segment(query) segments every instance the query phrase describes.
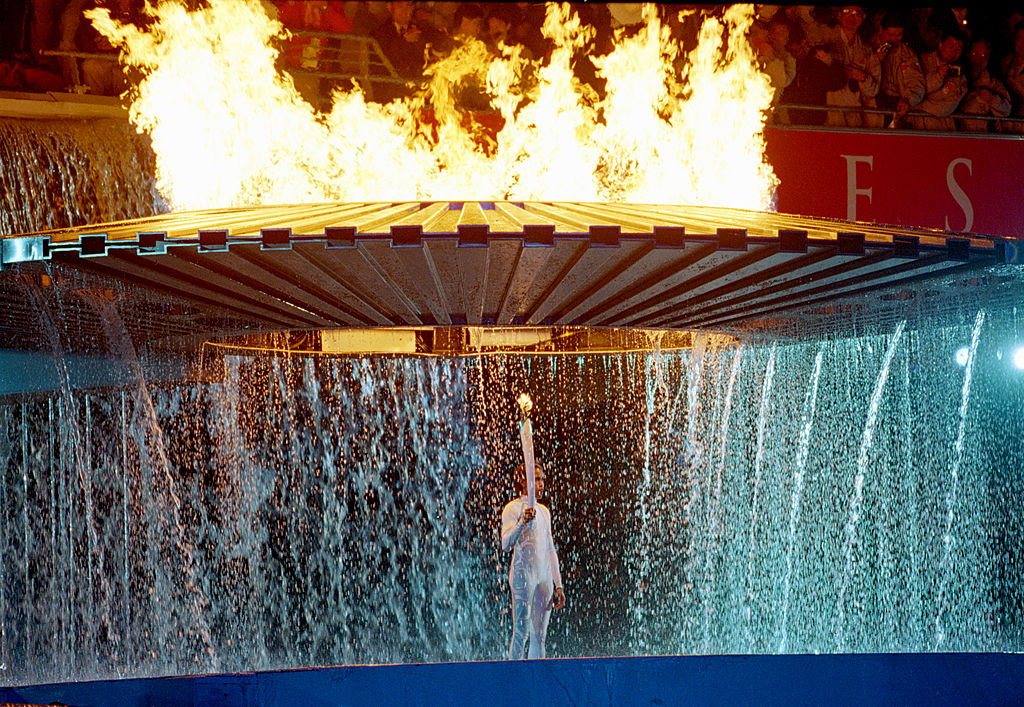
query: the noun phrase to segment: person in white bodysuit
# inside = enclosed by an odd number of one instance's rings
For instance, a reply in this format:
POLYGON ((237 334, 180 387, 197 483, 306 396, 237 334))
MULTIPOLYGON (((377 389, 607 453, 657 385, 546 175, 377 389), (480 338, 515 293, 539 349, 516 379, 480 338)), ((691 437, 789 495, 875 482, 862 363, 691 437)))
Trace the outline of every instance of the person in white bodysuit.
MULTIPOLYGON (((513 550, 509 579, 512 600, 513 630, 508 657, 514 660, 523 658, 527 638, 529 635, 529 659, 544 658, 546 633, 551 610, 562 608, 565 601, 558 560, 552 537, 550 510, 538 502, 535 509, 528 506, 524 465, 520 465, 515 478, 515 489, 521 496, 505 505, 502 514, 502 550, 513 550)), ((544 476, 541 465, 537 463, 535 494, 538 499, 542 496, 544 488, 544 476)))

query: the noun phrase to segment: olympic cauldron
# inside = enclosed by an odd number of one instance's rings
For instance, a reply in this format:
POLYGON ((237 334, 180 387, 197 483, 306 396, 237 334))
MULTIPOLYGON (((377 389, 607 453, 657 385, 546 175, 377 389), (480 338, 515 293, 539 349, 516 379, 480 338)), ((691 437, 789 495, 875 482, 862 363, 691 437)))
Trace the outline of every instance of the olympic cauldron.
MULTIPOLYGON (((118 301, 131 312, 124 320, 138 343, 155 338, 185 348, 218 336, 267 332, 389 327, 585 327, 672 330, 710 330, 736 335, 802 336, 841 331, 854 334, 891 326, 911 308, 929 312, 974 311, 979 303, 1012 302, 1018 293, 1016 278, 1000 275, 1000 266, 1017 258, 1014 241, 730 209, 647 205, 516 202, 411 202, 277 206, 181 213, 9 237, 3 239, 5 344, 9 348, 32 347, 19 333, 33 317, 11 268, 24 277, 43 277, 46 263, 130 285, 118 301), (153 311, 132 300, 132 288, 181 300, 179 308, 153 311)), ((82 332, 99 330, 86 311, 78 311, 82 332)))

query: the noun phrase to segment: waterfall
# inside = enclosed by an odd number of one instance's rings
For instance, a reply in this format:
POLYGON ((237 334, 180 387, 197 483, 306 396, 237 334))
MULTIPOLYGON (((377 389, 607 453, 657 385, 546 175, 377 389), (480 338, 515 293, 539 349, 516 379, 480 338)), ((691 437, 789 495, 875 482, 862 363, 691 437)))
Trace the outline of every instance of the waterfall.
MULTIPOLYGON (((645 399, 646 405, 644 419, 643 450, 643 463, 641 479, 636 496, 638 504, 639 521, 639 565, 637 574, 639 587, 646 587, 649 580, 648 575, 650 571, 650 546, 655 540, 655 535, 650 526, 649 507, 652 502, 651 484, 652 448, 652 424, 655 414, 655 400, 661 373, 660 366, 660 351, 656 350, 645 358, 645 399), (657 369, 658 377, 652 374, 652 369, 657 369)), ((636 599, 633 603, 634 624, 640 627, 643 623, 643 602, 636 599)), ((640 635, 636 647, 642 652, 649 646, 646 636, 640 635)))
POLYGON ((0 118, 0 236, 148 216, 167 211, 167 206, 156 190, 154 157, 147 138, 137 134, 125 120, 21 120, 0 118))
POLYGON ((151 455, 147 461, 157 469, 159 479, 154 482, 154 489, 161 488, 170 501, 171 521, 169 529, 173 536, 172 542, 184 574, 181 591, 191 598, 189 628, 198 630, 207 662, 202 664, 216 671, 219 662, 207 620, 209 603, 196 564, 195 553, 182 520, 183 506, 180 490, 167 454, 167 446, 139 360, 123 322, 115 306, 109 301, 92 293, 86 292, 80 295, 98 313, 110 347, 121 360, 127 362, 132 373, 137 393, 136 412, 141 415, 135 426, 140 442, 140 447, 148 450, 151 455))
POLYGON ((845 615, 846 610, 845 601, 850 579, 854 569, 854 558, 857 542, 857 527, 862 512, 864 483, 880 405, 885 388, 892 360, 906 325, 906 320, 901 320, 891 338, 871 396, 856 463, 856 472, 848 519, 846 525, 844 550, 845 568, 840 580, 840 588, 837 601, 836 638, 836 647, 840 652, 844 649, 845 615))
POLYGON ((956 438, 954 444, 954 454, 950 472, 950 485, 945 499, 946 513, 944 531, 942 540, 941 581, 938 592, 937 611, 935 622, 935 637, 936 651, 940 648, 946 639, 942 624, 946 601, 946 594, 952 571, 954 538, 953 533, 953 526, 960 482, 960 472, 963 461, 963 452, 966 433, 967 414, 972 376, 982 327, 985 319, 985 311, 978 310, 971 336, 967 359, 964 368, 964 376, 958 411, 958 421, 956 438))
POLYGON ((75 542, 76 527, 85 526, 87 565, 91 567, 97 544, 93 519, 89 461, 86 457, 88 437, 83 431, 64 346, 58 325, 64 310, 63 296, 59 288, 52 288, 52 303, 35 283, 21 282, 20 287, 26 292, 38 316, 58 377, 59 392, 55 399, 48 400, 48 417, 56 433, 57 451, 53 448, 54 437, 47 438, 50 486, 50 529, 51 563, 55 570, 51 580, 51 606, 57 621, 54 627, 54 642, 62 647, 55 657, 64 672, 77 671, 77 660, 89 660, 95 652, 88 643, 79 650, 76 644, 79 636, 70 624, 74 622, 74 604, 78 598, 88 606, 91 602, 90 581, 76 587, 75 542), (77 496, 84 500, 86 523, 76 523, 73 499, 77 496), (52 424, 56 416, 63 422, 57 428, 52 424), (74 482, 78 484, 79 496, 75 494, 74 482))
POLYGON ((765 434, 768 418, 768 412, 774 374, 777 350, 777 343, 772 343, 770 350, 760 393, 757 421, 757 431, 749 526, 750 545, 745 578, 744 609, 745 629, 748 641, 753 645, 752 618, 754 561, 756 544, 756 531, 758 515, 758 505, 765 446, 765 434))
MULTIPOLYGON (((1018 607, 1022 574, 1015 562, 1021 484, 1008 472, 1024 460, 1009 426, 1023 424, 1024 390, 990 352, 1013 331, 1010 314, 987 310, 970 325, 915 318, 886 334, 804 341, 755 341, 673 352, 562 357, 501 355, 464 359, 250 354, 225 357, 222 378, 157 384, 138 373, 149 353, 128 346, 113 301, 82 295, 102 315, 109 350, 137 374, 112 388, 54 390, 53 394, 0 400, 0 578, 0 679, 10 684, 207 670, 251 670, 334 664, 498 659, 509 635, 508 561, 493 539, 501 508, 511 497, 511 472, 519 462, 514 426, 515 396, 524 389, 535 395, 536 448, 548 468, 548 497, 568 602, 551 617, 549 655, 931 650, 938 645, 981 650, 1021 650, 1024 638, 1018 607), (950 346, 970 340, 970 367, 953 368, 950 346), (974 409, 998 416, 1001 424, 978 424, 974 409), (970 574, 958 564, 970 552, 970 574)), ((69 337, 51 294, 55 352, 66 349, 69 337)))
POLYGON ((816 355, 814 367, 801 418, 804 423, 801 428, 794 468, 789 519, 789 534, 786 552, 786 568, 782 606, 781 635, 779 642, 778 652, 783 653, 787 650, 788 634, 787 628, 790 600, 794 547, 796 540, 801 501, 803 492, 805 467, 809 450, 811 431, 813 427, 824 348, 822 346, 816 355))
POLYGON ((717 436, 719 444, 719 461, 715 468, 713 487, 709 500, 710 507, 709 511, 707 547, 704 571, 705 583, 707 588, 704 599, 704 636, 709 636, 711 632, 710 627, 713 608, 711 599, 713 588, 717 582, 716 564, 720 559, 719 551, 720 519, 723 490, 722 483, 724 468, 727 462, 727 446, 733 394, 746 346, 741 343, 735 350, 724 397, 722 414, 717 436))
MULTIPOLYGON (((7 577, 8 569, 5 563, 0 563, 0 676, 6 669, 9 661, 7 631, 7 577)), ((6 467, 12 467, 16 463, 13 458, 13 448, 10 437, 11 419, 14 410, 0 410, 0 463, 6 467)), ((9 528, 7 489, 6 479, 0 476, 0 548, 10 547, 8 538, 9 528)))

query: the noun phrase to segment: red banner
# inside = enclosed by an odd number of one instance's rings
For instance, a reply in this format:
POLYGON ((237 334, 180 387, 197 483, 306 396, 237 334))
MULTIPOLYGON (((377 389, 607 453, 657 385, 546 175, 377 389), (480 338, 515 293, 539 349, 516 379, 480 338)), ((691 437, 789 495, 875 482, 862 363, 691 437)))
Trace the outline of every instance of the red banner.
POLYGON ((781 182, 777 203, 778 212, 895 225, 934 228, 950 231, 1024 238, 1024 137, 983 136, 889 132, 855 132, 773 127, 766 130, 767 156, 781 182))

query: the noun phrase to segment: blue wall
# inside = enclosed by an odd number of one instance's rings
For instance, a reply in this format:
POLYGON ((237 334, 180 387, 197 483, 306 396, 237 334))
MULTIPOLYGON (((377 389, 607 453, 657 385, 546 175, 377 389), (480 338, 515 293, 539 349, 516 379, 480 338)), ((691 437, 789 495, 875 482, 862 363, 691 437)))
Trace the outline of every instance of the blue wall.
POLYGON ((235 674, 85 682, 0 689, 0 702, 61 703, 75 707, 110 705, 167 707, 174 705, 219 705, 223 706, 385 704, 432 705, 458 704, 515 705, 684 705, 821 705, 995 705, 1024 704, 1024 656, 1004 654, 866 654, 856 655, 716 656, 565 659, 561 660, 338 667, 235 674))
MULTIPOLYGON (((0 350, 0 396, 49 393, 59 389, 62 384, 53 353, 0 350)), ((70 386, 74 389, 133 385, 137 383, 137 376, 122 359, 108 356, 65 354, 70 386)), ((139 360, 147 382, 156 383, 168 380, 181 380, 188 377, 187 358, 180 356, 169 356, 161 358, 147 358, 139 360)))

